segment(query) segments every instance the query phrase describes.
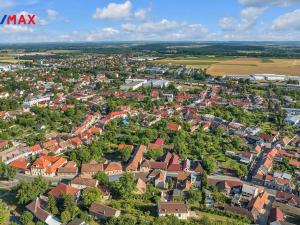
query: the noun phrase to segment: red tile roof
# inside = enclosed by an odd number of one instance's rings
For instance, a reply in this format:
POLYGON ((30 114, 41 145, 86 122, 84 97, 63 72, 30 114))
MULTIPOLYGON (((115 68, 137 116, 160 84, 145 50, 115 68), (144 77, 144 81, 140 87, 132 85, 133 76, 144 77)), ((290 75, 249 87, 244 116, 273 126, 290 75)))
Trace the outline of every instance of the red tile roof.
POLYGON ((110 163, 106 165, 105 170, 105 172, 120 171, 122 171, 122 167, 121 162, 110 162, 110 163))
POLYGON ((255 209, 260 213, 261 213, 264 207, 264 206, 267 202, 269 195, 265 190, 264 192, 260 194, 256 197, 251 200, 248 205, 248 207, 250 210, 255 209))
POLYGON ((44 148, 46 148, 50 147, 54 145, 58 145, 58 144, 57 140, 53 139, 55 140, 50 140, 46 142, 43 143, 44 148))
POLYGON ((297 167, 300 167, 300 161, 294 160, 290 160, 289 163, 289 165, 297 167))
POLYGON ((143 156, 144 154, 147 150, 146 146, 142 145, 140 145, 138 149, 135 151, 134 156, 130 163, 127 165, 126 170, 126 171, 133 170, 137 170, 139 165, 139 163, 141 163, 143 159, 143 156))
POLYGON ((22 170, 26 170, 27 169, 29 164, 27 160, 24 158, 19 158, 15 160, 9 164, 11 167, 22 170))
POLYGON ((36 152, 42 151, 42 149, 40 145, 39 144, 35 144, 37 145, 31 146, 29 149, 31 150, 29 151, 36 152))
POLYGON ((68 161, 64 158, 57 157, 44 155, 44 156, 39 157, 32 165, 31 167, 33 168, 37 168, 44 169, 46 173, 53 173, 60 167, 68 161))
POLYGON ((69 195, 75 197, 80 191, 80 190, 69 185, 63 184, 65 183, 61 183, 59 184, 50 191, 49 194, 52 195, 57 198, 61 196, 59 195, 66 194, 64 195, 69 195))
POLYGON ((178 131, 180 129, 180 125, 177 124, 173 122, 170 122, 167 124, 167 128, 170 130, 174 131, 178 131))

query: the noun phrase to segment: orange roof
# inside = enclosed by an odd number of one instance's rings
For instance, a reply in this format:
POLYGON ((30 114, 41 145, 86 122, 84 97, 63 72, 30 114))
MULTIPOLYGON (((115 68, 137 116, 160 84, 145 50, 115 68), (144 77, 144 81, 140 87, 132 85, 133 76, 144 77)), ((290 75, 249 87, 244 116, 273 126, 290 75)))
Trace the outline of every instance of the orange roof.
POLYGON ((289 163, 289 165, 297 167, 300 167, 300 161, 294 160, 290 160, 289 163))
POLYGON ((273 159, 278 153, 278 149, 277 148, 273 148, 270 152, 267 153, 267 157, 271 159, 273 159))
POLYGON ((133 147, 133 145, 129 145, 121 143, 121 144, 118 145, 118 147, 121 151, 123 149, 128 148, 132 149, 133 147))
POLYGON ((81 140, 79 137, 75 137, 71 139, 70 138, 70 142, 73 144, 77 145, 81 144, 82 141, 81 140))
POLYGON ((258 145, 257 145, 254 150, 255 150, 255 152, 259 154, 261 151, 261 147, 258 145))
POLYGON ((111 162, 108 164, 107 165, 105 169, 106 172, 115 171, 121 170, 122 172, 122 166, 120 162, 111 162))
POLYGON ((87 130, 89 131, 86 132, 93 133, 101 133, 102 131, 102 129, 101 128, 93 127, 87 130))
POLYGON ((135 151, 133 159, 131 161, 126 168, 126 170, 137 170, 138 166, 138 164, 142 161, 143 157, 144 154, 147 150, 146 146, 142 145, 140 145, 138 149, 135 151))
POLYGON ((287 180, 280 178, 275 178, 275 180, 278 184, 283 185, 289 185, 290 184, 289 180, 287 180))
POLYGON ((256 198, 252 199, 249 203, 249 207, 252 211, 253 208, 257 210, 258 212, 262 212, 262 210, 267 201, 269 196, 267 192, 265 190, 263 193, 258 195, 256 198))
POLYGON ((77 134, 84 132, 85 129, 87 129, 83 126, 80 126, 79 128, 78 126, 74 133, 77 134))
POLYGON ((148 149, 150 150, 155 149, 160 149, 163 147, 161 145, 153 143, 149 143, 148 145, 148 149))
POLYGON ((42 151, 42 149, 40 145, 38 144, 35 145, 30 147, 30 151, 34 152, 41 151, 42 151))
POLYGON ((39 157, 32 165, 33 168, 37 168, 44 169, 46 173, 51 173, 55 172, 57 168, 61 167, 67 160, 65 158, 61 158, 53 156, 49 156, 46 155, 39 157))
POLYGON ((73 196, 75 197, 80 190, 71 186, 72 185, 67 185, 63 183, 61 183, 59 184, 50 191, 49 194, 52 195, 57 198, 62 194, 73 196))
POLYGON ((177 124, 173 122, 169 122, 167 125, 167 127, 169 130, 176 131, 180 129, 180 125, 177 124))
POLYGON ((53 139, 55 140, 50 140, 46 142, 43 143, 44 148, 50 147, 54 145, 58 145, 58 144, 57 140, 53 139))
POLYGON ((281 139, 282 143, 286 144, 285 145, 289 144, 290 140, 288 137, 285 137, 281 139))
POLYGON ((262 164, 268 169, 270 169, 272 166, 272 160, 271 160, 268 158, 266 158, 265 162, 262 164))
POLYGON ((24 158, 19 158, 15 160, 9 164, 12 167, 18 169, 26 170, 29 164, 28 161, 24 158))
POLYGON ((53 173, 64 164, 68 161, 64 158, 58 158, 60 159, 56 161, 56 162, 46 169, 46 172, 49 173, 53 173))

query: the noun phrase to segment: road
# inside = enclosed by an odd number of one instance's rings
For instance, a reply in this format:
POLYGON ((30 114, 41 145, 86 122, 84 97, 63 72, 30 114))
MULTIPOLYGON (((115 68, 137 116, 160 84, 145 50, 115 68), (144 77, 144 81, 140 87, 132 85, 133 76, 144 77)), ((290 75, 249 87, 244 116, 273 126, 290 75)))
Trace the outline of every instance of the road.
MULTIPOLYGON (((16 177, 11 181, 0 181, 0 188, 3 189, 9 189, 17 186, 19 182, 19 180, 32 181, 32 180, 37 177, 35 176, 25 174, 17 173, 16 177)), ((44 178, 50 182, 54 185, 62 181, 68 181, 71 179, 67 177, 62 177, 58 176, 60 177, 42 177, 44 178)))

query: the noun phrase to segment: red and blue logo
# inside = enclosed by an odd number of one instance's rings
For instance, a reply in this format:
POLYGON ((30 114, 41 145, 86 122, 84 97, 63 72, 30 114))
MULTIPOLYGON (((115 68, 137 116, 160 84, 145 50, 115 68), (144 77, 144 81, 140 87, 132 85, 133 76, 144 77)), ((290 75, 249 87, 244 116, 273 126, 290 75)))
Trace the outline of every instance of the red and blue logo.
POLYGON ((13 14, 15 15, 4 15, 1 20, 0 25, 6 24, 9 25, 9 24, 16 25, 35 25, 35 21, 36 15, 32 14, 33 15, 28 14, 24 15, 17 15, 13 14))

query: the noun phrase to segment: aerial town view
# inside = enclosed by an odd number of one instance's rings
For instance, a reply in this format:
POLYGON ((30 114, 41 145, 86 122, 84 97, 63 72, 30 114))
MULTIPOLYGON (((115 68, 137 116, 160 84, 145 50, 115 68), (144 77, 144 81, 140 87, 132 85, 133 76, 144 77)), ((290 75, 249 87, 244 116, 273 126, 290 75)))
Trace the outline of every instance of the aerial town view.
POLYGON ((300 0, 212 0, 208 1, 190 0, 185 1, 137 0, 45 0, 0 0, 0 225, 246 225, 250 224, 269 225, 300 225, 300 0))

